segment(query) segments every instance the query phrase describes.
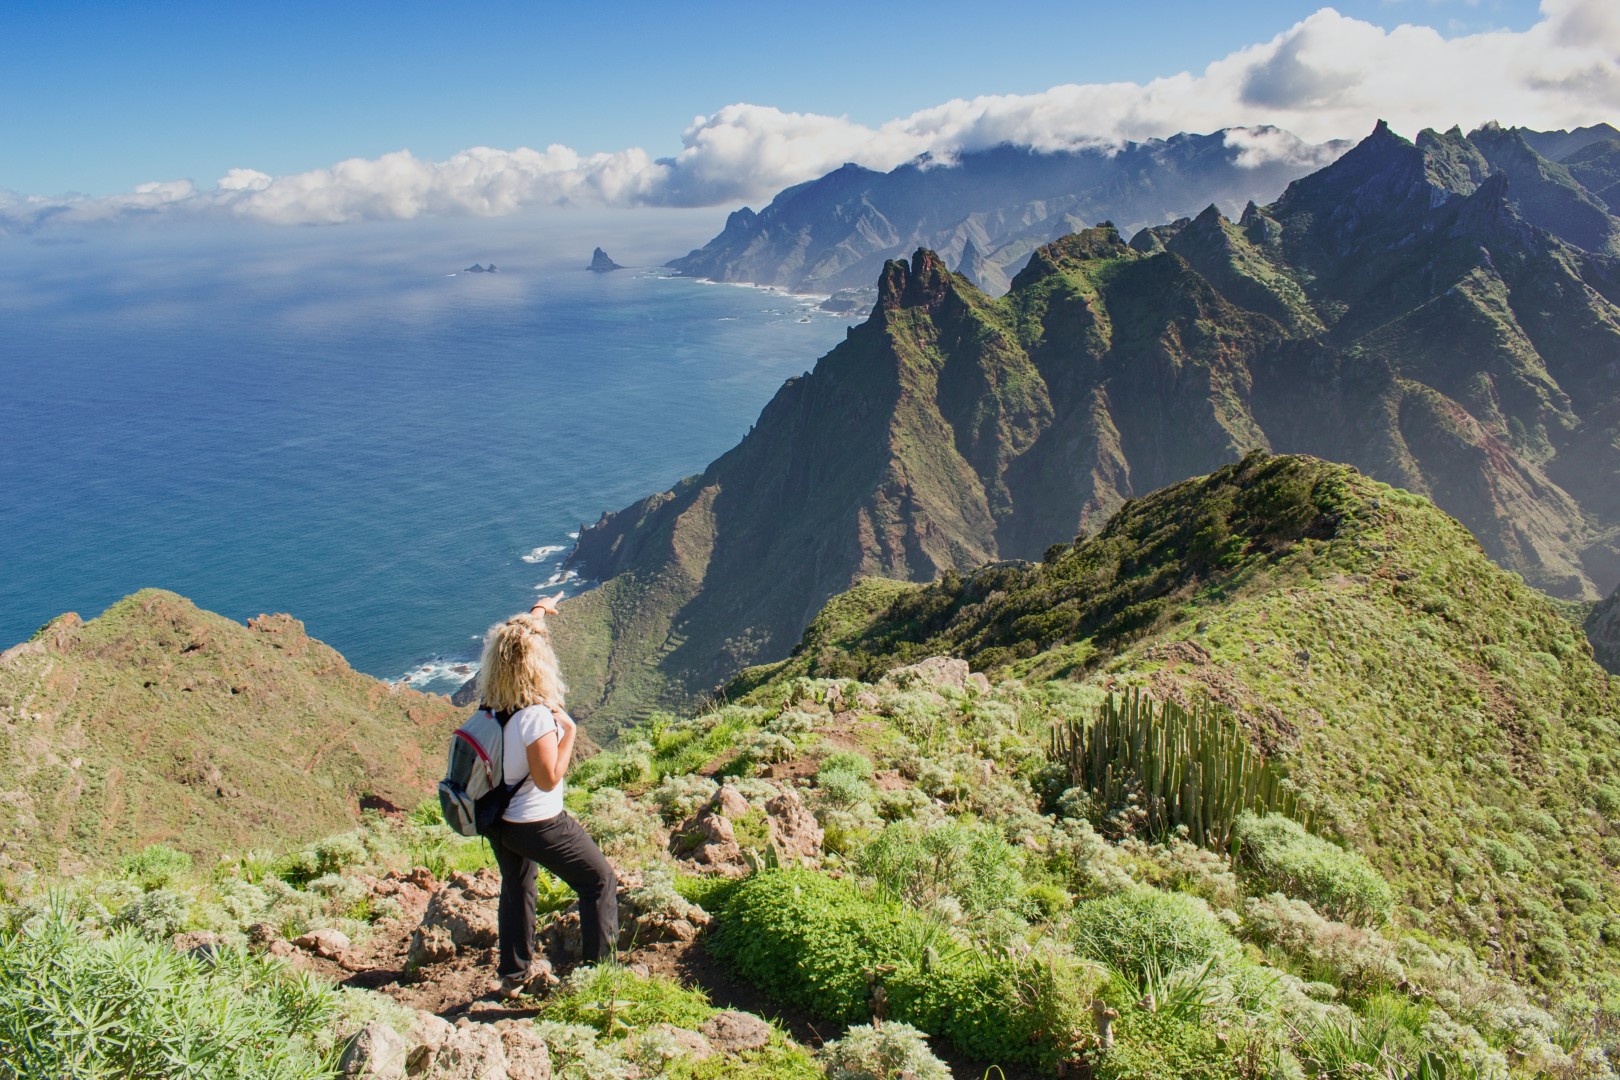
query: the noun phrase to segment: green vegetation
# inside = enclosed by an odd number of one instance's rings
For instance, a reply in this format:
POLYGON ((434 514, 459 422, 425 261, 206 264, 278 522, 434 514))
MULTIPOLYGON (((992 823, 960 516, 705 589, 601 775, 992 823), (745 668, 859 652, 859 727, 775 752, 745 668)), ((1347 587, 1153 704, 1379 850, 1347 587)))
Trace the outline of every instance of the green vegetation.
POLYGON ((155 842, 208 862, 223 852, 292 844, 354 826, 362 798, 413 806, 441 773, 445 741, 461 715, 445 698, 386 685, 352 670, 338 653, 307 636, 301 623, 285 615, 261 615, 246 626, 204 611, 172 593, 144 589, 87 622, 65 614, 0 659, 0 753, 9 764, 0 792, 17 828, 5 844, 12 877, 33 867, 48 875, 110 865, 123 853, 155 842))
POLYGON ((1149 965, 1156 965, 1164 972, 1234 959, 1240 950, 1236 940, 1205 903, 1187 894, 1139 888, 1087 901, 1076 908, 1071 933, 1082 954, 1135 978, 1149 965))
POLYGON ((101 937, 87 936, 74 911, 54 903, 23 925, 0 930, 0 1077, 18 1080, 63 1076, 193 1077, 228 1080, 313 1080, 330 1076, 335 1061, 329 1028, 337 1017, 339 1001, 332 989, 314 978, 289 971, 280 962, 228 948, 205 960, 183 955, 128 930, 101 937))
POLYGON ((1129 802, 1144 815, 1147 827, 1161 837, 1181 827, 1194 843, 1224 850, 1235 841, 1234 824, 1243 812, 1256 810, 1310 820, 1296 791, 1249 744, 1230 717, 1206 707, 1188 712, 1171 701, 1158 706, 1135 690, 1122 700, 1110 696, 1094 721, 1076 717, 1054 730, 1053 756, 1067 765, 1071 784, 1085 789, 1097 815, 1122 812, 1129 802))
MULTIPOLYGON (((1600 808, 1620 766, 1620 692, 1593 660, 1581 632, 1524 582, 1492 565, 1467 531, 1423 500, 1327 462, 1255 454, 1234 465, 1128 504, 1105 529, 1036 565, 998 565, 899 592, 861 626, 847 618, 833 643, 809 635, 797 656, 770 671, 749 700, 769 700, 795 677, 822 675, 817 658, 828 644, 842 653, 839 676, 878 674, 929 655, 959 655, 997 679, 1036 685, 1142 686, 1161 698, 1220 702, 1308 807, 1326 836, 1369 861, 1413 923, 1462 941, 1520 975, 1556 983, 1613 970, 1609 907, 1620 892, 1620 853, 1600 808)), ((1386 907, 1376 884, 1360 904, 1373 914, 1386 907)), ((1073 812, 1096 813, 1089 798, 1073 812)))
POLYGON ((1381 922, 1389 915, 1394 896, 1387 882, 1360 854, 1343 849, 1308 833, 1294 821, 1275 815, 1259 817, 1249 813, 1238 818, 1233 831, 1242 868, 1259 890, 1270 889, 1305 900, 1329 917, 1357 923, 1381 922))

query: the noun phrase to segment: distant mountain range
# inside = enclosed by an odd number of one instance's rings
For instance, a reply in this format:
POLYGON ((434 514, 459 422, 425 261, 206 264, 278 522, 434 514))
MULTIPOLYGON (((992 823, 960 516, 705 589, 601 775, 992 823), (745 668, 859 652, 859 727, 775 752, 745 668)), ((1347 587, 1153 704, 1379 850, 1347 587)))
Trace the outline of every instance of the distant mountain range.
MULTIPOLYGON (((948 266, 991 295, 1001 295, 1038 246, 1106 219, 1128 236, 1140 229, 1193 215, 1212 204, 1234 218, 1248 202, 1275 200, 1289 182, 1334 160, 1350 143, 1307 144, 1286 132, 1270 127, 1229 129, 1209 134, 1052 153, 1007 145, 963 154, 948 163, 925 158, 884 174, 852 165, 782 192, 759 214, 745 208, 731 215, 724 230, 702 248, 666 264, 684 274, 722 281, 744 281, 802 292, 862 291, 862 300, 886 261, 925 247, 941 255, 948 266)), ((1590 250, 1615 251, 1615 235, 1601 220, 1620 204, 1620 130, 1601 124, 1569 131, 1502 130, 1490 125, 1467 137, 1473 148, 1456 164, 1476 182, 1494 172, 1507 172, 1518 187, 1543 189, 1543 197, 1521 197, 1521 211, 1530 221, 1590 250), (1533 155, 1514 154, 1521 139, 1533 155)))
MULTIPOLYGON (((884 265, 873 315, 804 377, 787 381, 744 440, 703 472, 584 529, 568 566, 604 585, 564 605, 559 637, 580 705, 605 722, 704 691, 746 664, 785 656, 822 603, 865 576, 921 581, 1002 558, 1029 559, 1100 524, 1131 498, 1265 448, 1348 462, 1377 478, 1428 496, 1467 525, 1495 560, 1555 596, 1596 600, 1620 581, 1620 263, 1613 255, 1616 224, 1597 192, 1514 130, 1422 132, 1414 145, 1380 125, 1366 140, 1265 207, 1248 206, 1236 222, 1216 209, 1126 238, 1107 224, 1041 247, 1002 300, 991 299, 929 250, 884 265)), ((1569 153, 1597 163, 1620 144, 1601 137, 1569 153)))
POLYGON ((744 281, 810 293, 869 288, 887 260, 927 246, 986 292, 1000 294, 1038 246, 1108 218, 1128 232, 1195 213, 1212 202, 1235 214, 1249 201, 1271 201, 1293 179, 1331 161, 1350 146, 1342 141, 1313 146, 1279 129, 1264 127, 1053 152, 1004 145, 942 161, 926 157, 883 174, 851 163, 821 178, 784 190, 760 213, 744 208, 731 215, 723 232, 704 247, 666 265, 684 274, 722 281, 744 281))

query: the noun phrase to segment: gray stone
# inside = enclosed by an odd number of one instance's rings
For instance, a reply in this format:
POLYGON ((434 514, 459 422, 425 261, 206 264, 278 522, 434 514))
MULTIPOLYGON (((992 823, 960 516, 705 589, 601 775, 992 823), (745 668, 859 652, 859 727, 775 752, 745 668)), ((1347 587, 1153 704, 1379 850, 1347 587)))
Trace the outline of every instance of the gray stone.
POLYGON ((367 1024, 349 1040, 338 1063, 339 1075, 347 1080, 404 1080, 407 1059, 407 1040, 385 1024, 374 1021, 367 1024))
POLYGON ((492 1025, 467 1023, 456 1027, 433 1057, 430 1069, 425 1075, 433 1080, 508 1080, 508 1060, 502 1033, 492 1025))
POLYGON ((733 1054, 762 1048, 770 1041, 772 1030, 769 1024, 757 1016, 742 1011, 724 1011, 707 1020, 699 1030, 712 1046, 725 1053, 733 1054))
POLYGON ((340 931, 328 927, 304 934, 293 940, 293 945, 327 959, 334 959, 351 948, 351 940, 340 931))

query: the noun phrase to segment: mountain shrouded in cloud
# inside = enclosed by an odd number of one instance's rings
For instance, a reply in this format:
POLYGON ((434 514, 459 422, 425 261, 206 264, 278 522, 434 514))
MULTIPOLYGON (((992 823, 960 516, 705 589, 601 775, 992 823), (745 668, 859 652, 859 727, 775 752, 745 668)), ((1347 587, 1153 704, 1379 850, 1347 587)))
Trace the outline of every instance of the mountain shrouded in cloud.
MULTIPOLYGON (((425 160, 405 150, 281 177, 236 167, 210 188, 185 180, 140 185, 134 192, 102 197, 45 197, 0 193, 0 232, 25 230, 53 221, 82 222, 179 213, 303 225, 443 215, 501 216, 533 205, 576 204, 703 206, 754 199, 829 172, 847 161, 884 172, 925 153, 943 161, 958 153, 1007 144, 1049 151, 1233 127, 1272 125, 1313 143, 1365 131, 1378 116, 1403 130, 1491 120, 1537 128, 1573 127, 1603 119, 1620 98, 1620 8, 1610 0, 1543 0, 1541 21, 1521 32, 1490 32, 1447 38, 1428 26, 1402 25, 1390 30, 1324 8, 1276 36, 1212 62, 1200 74, 1182 73, 1139 82, 1068 84, 1034 94, 958 99, 871 127, 842 118, 736 103, 692 122, 675 156, 658 159, 641 148, 586 154, 556 144, 543 150, 473 147, 442 161, 425 160)), ((1262 163, 1301 144, 1269 135, 1239 136, 1252 163, 1262 163)))

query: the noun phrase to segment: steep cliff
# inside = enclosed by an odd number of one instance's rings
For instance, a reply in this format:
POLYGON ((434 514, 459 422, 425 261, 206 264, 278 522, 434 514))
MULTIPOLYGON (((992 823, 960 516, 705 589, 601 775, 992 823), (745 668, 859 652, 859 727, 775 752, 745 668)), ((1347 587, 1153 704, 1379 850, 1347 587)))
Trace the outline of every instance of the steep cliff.
POLYGON ((700 475, 585 529, 569 564, 605 587, 565 606, 565 648, 587 701, 609 720, 705 689, 738 665, 783 654, 823 601, 863 576, 924 580, 990 559, 1029 558, 1098 524, 1134 496, 1209 470, 1258 448, 1349 462, 1380 479, 1429 497, 1471 529, 1494 559, 1556 596, 1596 599, 1620 576, 1620 262, 1573 245, 1523 219, 1507 171, 1490 172, 1474 144, 1426 131, 1414 145, 1383 126, 1328 168, 1292 184, 1277 202, 1230 220, 1216 208, 1125 240, 1107 224, 1040 248, 1004 298, 992 301, 928 250, 885 267, 874 313, 808 375, 785 384, 744 441, 700 475))

